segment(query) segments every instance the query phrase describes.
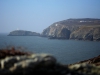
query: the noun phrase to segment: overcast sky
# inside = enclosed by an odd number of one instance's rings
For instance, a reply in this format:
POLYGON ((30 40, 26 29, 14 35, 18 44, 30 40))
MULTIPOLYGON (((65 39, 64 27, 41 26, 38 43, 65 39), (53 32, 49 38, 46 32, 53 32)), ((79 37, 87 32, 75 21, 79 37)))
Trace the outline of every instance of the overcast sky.
POLYGON ((63 20, 71 18, 100 18, 100 0, 0 0, 0 33, 9 33, 9 32, 17 29, 24 30, 32 31, 41 33, 43 30, 44 29, 51 25, 52 23, 63 20))

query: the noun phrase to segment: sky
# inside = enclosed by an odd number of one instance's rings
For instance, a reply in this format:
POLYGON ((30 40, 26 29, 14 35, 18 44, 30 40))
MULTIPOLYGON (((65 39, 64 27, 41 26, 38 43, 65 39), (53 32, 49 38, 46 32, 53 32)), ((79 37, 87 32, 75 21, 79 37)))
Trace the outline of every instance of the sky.
POLYGON ((55 22, 62 21, 60 20, 65 20, 71 18, 100 18, 100 0, 0 0, 0 33, 8 33, 14 30, 18 30, 16 29, 22 30, 26 30, 40 33, 46 28, 55 22))

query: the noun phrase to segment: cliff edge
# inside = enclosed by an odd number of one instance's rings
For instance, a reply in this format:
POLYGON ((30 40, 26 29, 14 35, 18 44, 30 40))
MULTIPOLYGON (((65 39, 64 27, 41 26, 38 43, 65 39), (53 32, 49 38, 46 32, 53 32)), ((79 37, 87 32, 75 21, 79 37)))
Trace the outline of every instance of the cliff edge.
POLYGON ((54 23, 45 29, 43 31, 41 35, 41 36, 50 38, 51 39, 71 39, 84 40, 88 40, 95 41, 93 40, 100 41, 100 19, 85 18, 81 18, 83 19, 69 19, 61 21, 54 23))

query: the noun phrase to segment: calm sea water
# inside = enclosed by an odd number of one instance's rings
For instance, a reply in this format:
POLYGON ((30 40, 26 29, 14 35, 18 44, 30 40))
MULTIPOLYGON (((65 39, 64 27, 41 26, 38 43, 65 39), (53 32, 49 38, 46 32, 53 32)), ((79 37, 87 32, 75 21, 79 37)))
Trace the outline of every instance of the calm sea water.
POLYGON ((14 36, 0 35, 0 48, 4 48, 8 46, 12 46, 21 47, 22 49, 26 49, 28 51, 36 53, 46 53, 51 54, 57 58, 58 62, 64 63, 65 64, 69 64, 77 62, 83 60, 87 59, 100 55, 100 42, 86 41, 69 40, 57 40, 55 39, 51 40, 46 38, 34 36, 14 36))

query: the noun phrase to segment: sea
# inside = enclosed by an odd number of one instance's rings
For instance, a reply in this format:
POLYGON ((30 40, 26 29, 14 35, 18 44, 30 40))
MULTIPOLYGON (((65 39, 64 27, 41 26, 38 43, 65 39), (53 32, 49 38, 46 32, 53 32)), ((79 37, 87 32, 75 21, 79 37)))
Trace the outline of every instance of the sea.
POLYGON ((34 53, 45 53, 50 54, 56 58, 58 63, 69 64, 75 63, 81 61, 89 59, 97 56, 100 55, 100 42, 96 41, 90 41, 74 40, 63 40, 53 39, 49 39, 44 37, 32 36, 8 36, 5 34, 0 34, 0 49, 7 48, 9 48, 13 46, 17 48, 15 49, 19 49, 23 51, 34 53))

